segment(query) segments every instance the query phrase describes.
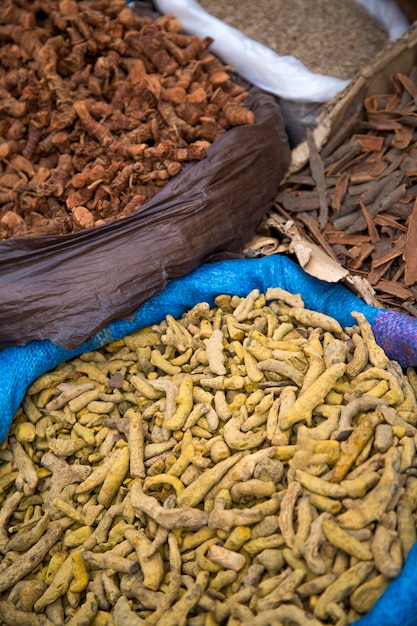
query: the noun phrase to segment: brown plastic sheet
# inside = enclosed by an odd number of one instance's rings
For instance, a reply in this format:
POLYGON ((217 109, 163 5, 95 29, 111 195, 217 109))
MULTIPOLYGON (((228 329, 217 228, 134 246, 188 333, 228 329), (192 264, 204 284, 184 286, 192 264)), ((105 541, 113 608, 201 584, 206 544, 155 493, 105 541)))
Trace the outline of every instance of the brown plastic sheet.
POLYGON ((187 274, 204 262, 243 256, 244 244, 252 237, 259 222, 272 205, 280 182, 287 171, 290 160, 290 151, 280 109, 274 97, 253 87, 247 102, 256 117, 255 125, 236 127, 228 131, 210 147, 204 160, 189 165, 151 200, 129 216, 113 223, 69 235, 7 240, 0 243, 0 348, 9 345, 23 345, 33 339, 48 339, 67 349, 75 348, 114 319, 127 318, 143 303, 163 290, 168 281, 187 274))

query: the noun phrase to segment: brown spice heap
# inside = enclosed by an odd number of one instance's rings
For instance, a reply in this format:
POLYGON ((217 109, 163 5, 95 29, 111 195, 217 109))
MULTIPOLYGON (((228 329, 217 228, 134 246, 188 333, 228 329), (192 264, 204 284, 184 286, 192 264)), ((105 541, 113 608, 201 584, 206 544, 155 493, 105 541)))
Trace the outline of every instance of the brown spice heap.
POLYGON ((281 189, 276 199, 276 209, 282 215, 292 217, 297 226, 353 274, 367 279, 374 288, 380 302, 389 307, 402 309, 415 315, 417 311, 415 305, 417 294, 417 167, 417 104, 415 98, 417 94, 417 66, 408 76, 399 73, 392 75, 393 93, 367 96, 363 102, 363 114, 347 119, 319 154, 312 150, 309 164, 300 172, 292 176, 281 189), (324 173, 324 185, 320 179, 317 170, 324 173))
POLYGON ((71 0, 36 0, 30 4, 12 0, 4 0, 0 10, 0 238, 68 233, 127 216, 151 198, 189 162, 203 159, 207 148, 231 126, 254 123, 254 114, 242 103, 248 94, 233 81, 220 61, 207 50, 212 40, 182 34, 179 22, 172 16, 140 17, 127 7, 124 0, 92 0, 84 3, 71 0))
POLYGON ((365 67, 386 44, 388 39, 386 30, 379 25, 366 9, 353 0, 259 0, 255 3, 251 0, 199 0, 199 4, 210 13, 255 40, 269 47, 282 56, 291 55, 296 57, 312 71, 345 79, 351 79, 361 68, 365 67))

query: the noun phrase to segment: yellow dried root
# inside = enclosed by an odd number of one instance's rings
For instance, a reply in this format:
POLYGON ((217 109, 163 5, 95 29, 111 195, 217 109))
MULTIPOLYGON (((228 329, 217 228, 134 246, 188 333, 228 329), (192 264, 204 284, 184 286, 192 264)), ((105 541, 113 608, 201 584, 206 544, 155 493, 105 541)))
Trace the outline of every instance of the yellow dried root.
POLYGON ((380 368, 384 370, 387 367, 389 360, 380 346, 376 342, 370 325, 363 313, 357 312, 352 312, 351 314, 353 318, 357 320, 362 338, 365 343, 367 349, 369 362, 375 367, 380 368))
POLYGON ((333 468, 331 480, 332 483, 339 483, 345 477, 368 442, 373 436, 376 426, 381 423, 383 419, 381 413, 375 412, 366 414, 349 436, 347 440, 341 443, 340 449, 340 453, 333 468))
POLYGON ((305 421, 308 425, 311 421, 312 413, 317 406, 323 403, 326 396, 331 390, 339 379, 343 376, 346 368, 345 364, 338 363, 333 365, 327 370, 322 373, 309 387, 306 391, 297 398, 294 404, 281 421, 280 428, 284 431, 300 421, 305 421))
POLYGON ((181 430, 190 414, 193 407, 193 380, 191 375, 185 375, 179 386, 179 392, 175 399, 177 406, 174 414, 165 423, 166 428, 172 431, 181 430))
POLYGON ((362 561, 371 560, 373 557, 371 550, 365 545, 339 526, 334 520, 328 519, 323 521, 322 528, 325 536, 330 543, 337 548, 362 561))
POLYGON ((337 604, 349 596, 359 585, 365 581, 367 577, 373 569, 373 564, 367 560, 356 564, 341 574, 340 577, 327 588, 318 600, 314 610, 314 615, 320 619, 326 619, 329 614, 329 608, 333 603, 337 604))
POLYGON ((338 322, 333 318, 325 314, 298 307, 288 309, 288 315, 293 318, 299 323, 306 327, 320 328, 324 331, 339 335, 343 332, 342 328, 338 322))

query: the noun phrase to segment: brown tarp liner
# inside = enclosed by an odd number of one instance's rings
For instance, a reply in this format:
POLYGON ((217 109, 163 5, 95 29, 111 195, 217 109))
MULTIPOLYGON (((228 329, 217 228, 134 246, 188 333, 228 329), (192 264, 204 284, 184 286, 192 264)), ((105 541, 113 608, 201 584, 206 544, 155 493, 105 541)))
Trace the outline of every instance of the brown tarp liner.
POLYGON ((290 159, 288 141, 279 107, 274 97, 253 87, 247 103, 256 116, 255 125, 236 127, 228 131, 210 147, 204 160, 190 164, 152 199, 130 216, 110 224, 69 235, 7 240, 0 243, 0 348, 9 345, 23 345, 32 339, 49 339, 67 349, 75 348, 112 320, 129 317, 143 303, 164 289, 168 280, 185 275, 204 262, 242 256, 243 245, 251 238, 259 222, 272 205, 279 184, 287 170, 290 159))

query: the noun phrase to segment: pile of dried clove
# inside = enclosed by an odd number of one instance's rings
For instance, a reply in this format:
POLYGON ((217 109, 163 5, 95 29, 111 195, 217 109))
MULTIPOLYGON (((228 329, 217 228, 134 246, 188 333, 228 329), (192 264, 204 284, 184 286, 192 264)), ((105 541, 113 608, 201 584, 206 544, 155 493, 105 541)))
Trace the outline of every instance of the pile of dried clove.
POLYGON ((311 132, 307 134, 310 150, 310 160, 303 170, 293 175, 282 187, 276 198, 276 209, 283 217, 291 217, 306 237, 318 244, 353 275, 367 278, 375 290, 378 300, 387 307, 396 308, 415 315, 417 311, 415 304, 417 296, 417 166, 417 102, 417 67, 408 76, 398 73, 391 76, 393 93, 368 96, 363 100, 363 110, 346 121, 318 154, 311 132))
POLYGON ((36 0, 30 3, 5 0, 0 10, 0 239, 72 232, 127 216, 152 197, 189 162, 203 159, 207 148, 231 126, 254 123, 254 114, 242 103, 248 93, 232 80, 225 66, 207 50, 212 39, 184 35, 174 16, 140 17, 121 0, 94 0, 86 2, 36 0))

